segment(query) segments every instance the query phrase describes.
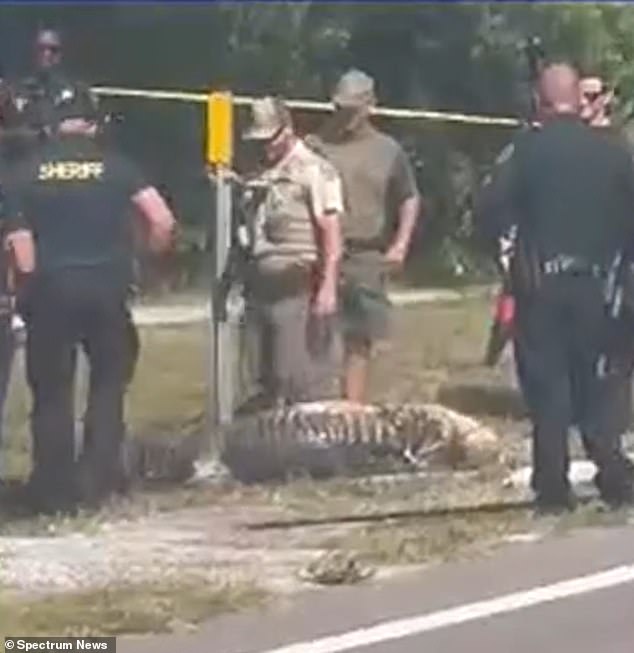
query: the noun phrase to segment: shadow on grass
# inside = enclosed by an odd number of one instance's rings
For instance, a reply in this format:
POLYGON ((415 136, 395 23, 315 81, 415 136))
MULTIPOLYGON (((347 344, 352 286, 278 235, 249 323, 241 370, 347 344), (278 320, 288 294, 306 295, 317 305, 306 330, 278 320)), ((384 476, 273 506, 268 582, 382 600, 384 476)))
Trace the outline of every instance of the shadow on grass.
POLYGON ((509 418, 521 420, 527 418, 527 411, 520 393, 513 389, 507 387, 488 385, 464 384, 448 384, 441 387, 438 392, 438 401, 446 406, 467 414, 474 415, 509 418))
POLYGON ((469 505, 390 511, 380 511, 364 514, 350 514, 311 518, 295 518, 264 521, 243 524, 243 528, 250 531, 261 531, 284 530, 332 525, 370 524, 380 524, 389 528, 393 522, 433 523, 438 520, 467 519, 483 519, 491 517, 517 514, 523 516, 532 515, 545 518, 558 517, 561 530, 580 527, 619 525, 628 524, 631 513, 629 509, 611 510, 604 507, 591 492, 579 493, 577 510, 550 515, 536 515, 534 501, 530 498, 519 498, 508 500, 500 500, 473 505, 469 505))

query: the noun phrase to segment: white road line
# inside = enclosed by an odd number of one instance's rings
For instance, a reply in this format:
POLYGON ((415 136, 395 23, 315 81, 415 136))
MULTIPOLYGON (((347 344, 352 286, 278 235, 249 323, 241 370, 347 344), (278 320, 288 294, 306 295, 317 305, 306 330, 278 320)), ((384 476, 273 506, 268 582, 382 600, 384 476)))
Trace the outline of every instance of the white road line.
POLYGON ((602 572, 510 594, 493 599, 468 604, 415 617, 385 622, 369 627, 353 630, 349 632, 275 648, 259 653, 337 653, 393 640, 400 639, 447 627, 511 612, 550 602, 617 586, 634 581, 634 565, 616 567, 602 572))

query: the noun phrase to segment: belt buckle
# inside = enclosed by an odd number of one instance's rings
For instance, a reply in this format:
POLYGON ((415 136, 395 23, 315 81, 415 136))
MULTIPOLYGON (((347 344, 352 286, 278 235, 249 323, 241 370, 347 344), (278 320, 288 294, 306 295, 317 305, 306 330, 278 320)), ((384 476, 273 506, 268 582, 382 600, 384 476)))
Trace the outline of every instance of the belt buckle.
POLYGON ((543 270, 546 275, 551 275, 559 273, 559 262, 555 259, 549 260, 551 261, 546 261, 543 265, 543 270))
POLYGON ((574 274, 576 272, 575 267, 580 270, 582 267, 574 257, 568 256, 561 256, 559 262, 560 271, 563 273, 570 271, 574 274))

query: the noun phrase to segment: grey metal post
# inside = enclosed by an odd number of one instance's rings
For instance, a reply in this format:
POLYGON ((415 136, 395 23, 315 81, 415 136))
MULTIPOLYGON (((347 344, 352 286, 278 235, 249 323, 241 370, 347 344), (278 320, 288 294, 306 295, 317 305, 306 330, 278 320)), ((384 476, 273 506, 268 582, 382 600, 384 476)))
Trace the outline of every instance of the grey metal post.
POLYGON ((74 382, 74 404, 75 426, 75 451, 82 451, 84 446, 84 439, 85 425, 84 420, 86 416, 90 378, 90 365, 86 355, 82 347, 78 347, 76 355, 76 374, 74 382))
POLYGON ((214 310, 214 294, 226 265, 230 247, 232 210, 231 201, 231 184, 226 170, 219 166, 213 178, 215 183, 216 214, 214 270, 212 286, 211 312, 209 326, 209 366, 208 389, 208 415, 212 439, 211 448, 218 444, 213 438, 217 427, 227 424, 233 419, 234 401, 234 390, 231 324, 227 321, 220 321, 214 310))

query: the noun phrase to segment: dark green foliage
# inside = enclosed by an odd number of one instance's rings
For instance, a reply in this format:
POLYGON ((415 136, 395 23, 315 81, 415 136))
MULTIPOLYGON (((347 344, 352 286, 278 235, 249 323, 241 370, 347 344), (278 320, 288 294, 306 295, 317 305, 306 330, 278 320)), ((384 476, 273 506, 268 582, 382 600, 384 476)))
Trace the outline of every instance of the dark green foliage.
MULTIPOLYGON (((359 66, 376 76, 381 104, 473 113, 525 116, 529 101, 526 65, 520 47, 526 36, 538 34, 551 57, 571 59, 588 71, 598 71, 619 85, 622 114, 627 117, 634 81, 634 9, 626 5, 506 3, 437 4, 237 3, 180 6, 176 4, 8 5, 0 7, 0 55, 4 70, 19 75, 28 65, 30 37, 39 23, 59 24, 66 34, 68 65, 77 75, 91 82, 124 86, 196 89, 230 87, 234 92, 253 94, 274 92, 293 97, 324 99, 336 76, 349 65, 359 66)), ((467 271, 477 265, 469 253, 469 198, 487 167, 513 132, 507 128, 460 126, 439 123, 385 121, 382 126, 396 135, 413 155, 428 204, 428 214, 412 255, 411 274, 419 283, 451 271, 457 259, 467 271)), ((139 100, 107 100, 106 107, 123 113, 124 122, 113 130, 113 138, 144 165, 152 179, 166 189, 182 221, 196 229, 202 243, 211 214, 203 164, 203 111, 201 106, 139 100)), ((313 130, 321 117, 309 113, 296 115, 301 131, 313 130)))

